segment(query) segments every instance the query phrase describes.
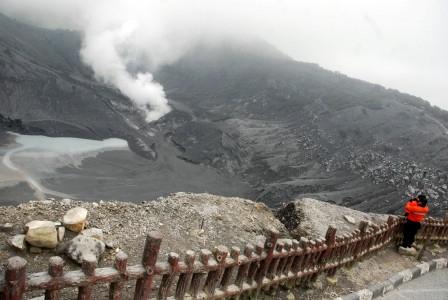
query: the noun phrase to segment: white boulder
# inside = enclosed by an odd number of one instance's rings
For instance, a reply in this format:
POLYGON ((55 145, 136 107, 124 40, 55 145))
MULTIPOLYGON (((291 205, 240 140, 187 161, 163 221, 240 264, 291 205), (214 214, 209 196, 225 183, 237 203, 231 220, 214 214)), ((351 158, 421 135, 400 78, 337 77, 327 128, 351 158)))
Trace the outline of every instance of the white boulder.
POLYGON ((30 222, 25 225, 26 231, 27 229, 25 240, 31 245, 36 247, 49 248, 55 248, 58 243, 57 231, 53 221, 43 221, 35 220, 30 222))
POLYGON ((85 227, 87 215, 88 211, 84 208, 80 207, 76 207, 72 209, 71 209, 64 215, 63 220, 64 226, 69 230, 75 232, 81 232, 85 227))

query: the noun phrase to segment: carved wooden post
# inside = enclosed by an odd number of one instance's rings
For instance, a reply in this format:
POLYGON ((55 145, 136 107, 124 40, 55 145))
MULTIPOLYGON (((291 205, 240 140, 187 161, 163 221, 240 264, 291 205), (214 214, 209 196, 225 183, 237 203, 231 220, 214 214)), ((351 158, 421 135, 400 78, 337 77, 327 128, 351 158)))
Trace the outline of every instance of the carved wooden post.
POLYGON ((228 251, 227 247, 220 245, 214 251, 214 255, 215 259, 218 264, 218 270, 209 272, 205 285, 205 291, 209 296, 213 296, 215 293, 216 287, 220 284, 224 271, 225 261, 227 257, 228 253, 228 251))
POLYGON ((332 256, 333 253, 335 249, 336 235, 337 230, 334 226, 329 226, 326 233, 325 237, 325 241, 327 245, 327 248, 323 256, 322 264, 326 264, 329 260, 331 262, 333 257, 332 256))
POLYGON ((183 300, 185 296, 185 293, 189 290, 193 275, 195 256, 194 252, 190 250, 186 251, 185 262, 187 268, 186 272, 180 275, 176 290, 176 296, 175 298, 179 300, 183 300))
POLYGON ((251 244, 249 244, 245 247, 243 260, 238 270, 237 276, 235 282, 236 285, 240 288, 242 288, 243 284, 247 278, 250 265, 251 265, 250 260, 252 259, 252 255, 254 250, 254 246, 251 244))
POLYGON ((277 273, 278 266, 280 262, 280 259, 279 254, 281 254, 285 245, 286 244, 282 241, 278 241, 276 247, 275 252, 276 250, 276 257, 273 257, 270 265, 267 271, 266 277, 271 280, 274 279, 277 273))
POLYGON ((224 273, 221 284, 221 288, 222 288, 224 292, 228 287, 230 284, 235 272, 238 268, 239 263, 240 249, 237 247, 232 247, 231 249, 230 256, 233 260, 234 261, 233 265, 227 268, 224 273))
POLYGON ((143 255, 142 260, 143 267, 145 268, 146 272, 142 278, 137 280, 135 289, 134 300, 145 300, 149 299, 151 291, 153 278, 154 274, 154 270, 160 248, 162 237, 160 233, 156 232, 150 232, 147 236, 143 255))
POLYGON ((359 225, 360 236, 360 240, 355 250, 354 257, 355 260, 359 260, 358 259, 364 250, 365 245, 365 241, 367 233, 366 233, 368 226, 368 222, 365 221, 361 221, 359 225))
POLYGON ((170 266, 170 269, 168 274, 163 275, 160 285, 159 291, 157 299, 160 300, 166 300, 168 296, 170 288, 172 285, 175 278, 179 272, 179 256, 177 253, 171 252, 168 257, 168 262, 170 266))
MULTIPOLYGON (((56 256, 49 258, 49 265, 48 274, 55 279, 58 279, 62 277, 63 273, 64 262, 62 258, 57 256, 56 256)), ((55 289, 47 290, 45 292, 45 300, 58 300, 60 297, 59 285, 55 289)))
POLYGON ((265 289, 265 290, 271 292, 269 293, 273 293, 275 288, 278 285, 271 283, 274 281, 278 271, 281 258, 279 257, 282 253, 285 246, 284 240, 283 242, 279 240, 277 243, 273 258, 266 274, 267 279, 269 280, 269 284, 265 289))
POLYGON ((121 298, 123 286, 127 276, 126 274, 128 257, 124 252, 120 251, 121 252, 118 252, 115 258, 115 269, 119 272, 120 276, 120 279, 116 282, 111 283, 110 285, 109 296, 109 300, 120 300, 121 298))
POLYGON ((265 259, 261 261, 259 270, 258 271, 256 275, 257 290, 256 295, 258 295, 260 291, 263 280, 265 277, 271 263, 279 234, 279 232, 275 230, 272 230, 267 238, 264 247, 265 253, 266 251, 266 257, 265 259))
POLYGON ((291 271, 294 275, 292 279, 288 281, 288 287, 291 288, 293 287, 301 274, 301 271, 304 258, 306 249, 303 248, 303 244, 301 239, 300 241, 296 241, 296 246, 297 246, 294 259, 293 260, 291 267, 291 271))
MULTIPOLYGON (((96 267, 97 265, 96 258, 92 255, 90 256, 85 258, 82 262, 81 268, 86 277, 94 276, 96 267)), ((85 286, 79 287, 78 292, 78 300, 90 300, 92 296, 92 287, 89 283, 85 286)))
POLYGON ((294 272, 292 270, 295 259, 300 252, 299 251, 299 243, 297 240, 293 239, 291 242, 291 248, 286 264, 284 271, 284 274, 289 277, 290 276, 290 272, 294 272))
MULTIPOLYGON (((201 290, 205 279, 207 274, 207 270, 202 272, 194 274, 192 280, 191 284, 190 291, 191 296, 195 299, 197 298, 201 290)), ((200 260, 204 267, 205 270, 209 264, 209 260, 212 254, 208 249, 202 249, 200 253, 200 260)))
POLYGON ((25 291, 26 279, 26 267, 27 263, 25 259, 16 256, 8 259, 6 267, 5 278, 5 285, 3 293, 4 300, 21 300, 25 291))
POLYGON ((255 249, 255 253, 257 256, 257 260, 252 262, 249 269, 248 273, 248 277, 247 280, 248 284, 252 285, 256 275, 260 267, 261 263, 261 257, 263 253, 264 245, 264 244, 260 242, 256 245, 255 249))
POLYGON ((277 272, 277 276, 281 277, 282 275, 287 275, 287 272, 285 273, 286 268, 293 252, 294 250, 292 249, 293 245, 293 244, 292 240, 288 239, 286 240, 284 240, 284 251, 287 255, 282 257, 280 260, 280 261, 277 272))

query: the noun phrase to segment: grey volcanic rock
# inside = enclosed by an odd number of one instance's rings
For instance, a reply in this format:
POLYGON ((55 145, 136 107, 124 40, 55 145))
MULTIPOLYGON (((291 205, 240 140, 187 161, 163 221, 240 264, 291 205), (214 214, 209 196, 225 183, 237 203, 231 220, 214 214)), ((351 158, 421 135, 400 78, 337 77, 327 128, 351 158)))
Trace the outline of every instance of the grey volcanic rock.
POLYGON ((80 234, 71 240, 68 244, 66 251, 67 256, 77 262, 81 264, 83 260, 88 260, 88 258, 94 258, 97 262, 105 250, 105 244, 100 240, 96 238, 85 235, 80 234))
POLYGON ((387 221, 388 215, 375 214, 371 213, 367 213, 309 198, 303 198, 289 203, 277 211, 276 215, 279 219, 296 239, 303 236, 317 238, 324 238, 327 230, 330 225, 337 229, 337 235, 345 233, 349 233, 358 228, 360 221, 368 221, 377 224, 382 224, 387 221), (353 219, 353 223, 347 221, 347 218, 353 219))

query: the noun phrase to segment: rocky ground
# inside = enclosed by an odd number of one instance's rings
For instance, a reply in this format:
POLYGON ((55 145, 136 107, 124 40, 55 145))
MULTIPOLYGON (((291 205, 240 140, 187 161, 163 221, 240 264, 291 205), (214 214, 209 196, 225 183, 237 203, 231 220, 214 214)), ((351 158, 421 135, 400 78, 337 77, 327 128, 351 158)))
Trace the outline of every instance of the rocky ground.
POLYGON ((359 222, 364 220, 379 224, 386 222, 388 215, 367 213, 309 198, 304 198, 287 204, 277 212, 277 216, 285 225, 292 235, 296 237, 301 236, 308 236, 314 238, 324 238, 329 225, 337 228, 337 234, 349 233, 358 228, 359 222))
MULTIPOLYGON (((138 264, 141 258, 146 232, 157 230, 163 234, 163 240, 159 259, 165 259, 168 252, 174 251, 182 255, 188 248, 197 251, 204 248, 211 249, 217 245, 236 246, 243 248, 247 242, 254 243, 263 239, 268 230, 277 229, 286 238, 305 236, 314 238, 323 236, 329 225, 335 226, 339 233, 353 230, 361 220, 381 223, 388 216, 368 214, 311 199, 304 199, 289 204, 275 214, 263 204, 240 198, 229 198, 205 194, 176 193, 164 198, 138 204, 121 202, 81 202, 68 199, 58 200, 33 201, 16 206, 0 206, 0 260, 3 264, 9 256, 20 255, 28 261, 28 272, 46 271, 49 257, 59 254, 66 259, 66 270, 79 268, 76 262, 68 257, 67 244, 72 245, 76 233, 66 230, 63 239, 55 250, 27 246, 26 250, 18 250, 8 244, 12 236, 22 232, 25 224, 34 220, 46 220, 68 224, 66 212, 77 207, 81 214, 87 210, 87 229, 82 232, 83 236, 96 237, 102 234, 102 247, 107 246, 99 261, 99 266, 112 266, 115 253, 121 250, 129 255, 129 264, 138 264), (94 228, 102 229, 99 235, 94 228), (7 229, 5 223, 11 224, 7 229)), ((338 271, 337 282, 328 281, 322 276, 310 287, 297 289, 293 291, 280 290, 277 294, 265 296, 270 299, 327 299, 359 289, 374 281, 379 281, 415 263, 415 259, 398 255, 391 247, 351 268, 338 271)), ((441 248, 431 248, 426 255, 432 256, 441 254, 441 248)), ((107 286, 100 286, 98 297, 104 296, 107 290, 107 286)), ((71 289, 66 289, 64 295, 68 299, 73 295, 71 289)), ((40 296, 39 293, 33 292, 26 295, 30 297, 40 296)), ((131 294, 134 284, 130 284, 126 287, 131 294)))

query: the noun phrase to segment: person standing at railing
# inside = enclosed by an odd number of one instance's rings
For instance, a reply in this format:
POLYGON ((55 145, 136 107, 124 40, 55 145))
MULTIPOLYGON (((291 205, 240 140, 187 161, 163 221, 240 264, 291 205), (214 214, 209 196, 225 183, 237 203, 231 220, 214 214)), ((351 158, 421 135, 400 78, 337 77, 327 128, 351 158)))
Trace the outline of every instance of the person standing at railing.
POLYGON ((403 240, 402 244, 399 248, 400 253, 405 254, 409 254, 413 255, 416 254, 416 249, 412 247, 415 240, 416 235, 421 226, 421 223, 429 212, 428 201, 426 195, 420 195, 416 198, 408 201, 405 206, 405 212, 406 220, 403 227, 403 240))

